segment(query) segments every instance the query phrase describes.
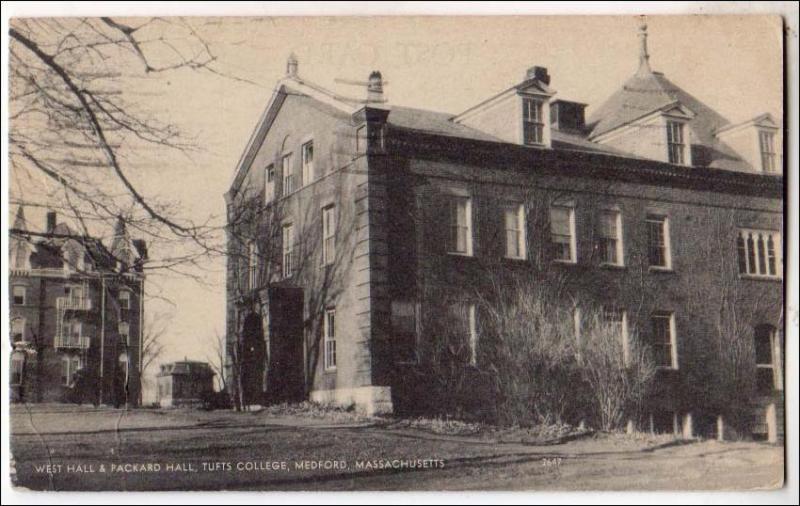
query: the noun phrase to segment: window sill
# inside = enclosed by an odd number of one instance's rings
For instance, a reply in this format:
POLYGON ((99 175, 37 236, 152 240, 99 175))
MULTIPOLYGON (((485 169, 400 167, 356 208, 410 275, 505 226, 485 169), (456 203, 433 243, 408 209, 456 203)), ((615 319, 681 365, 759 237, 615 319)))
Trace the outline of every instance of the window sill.
POLYGON ((670 366, 655 366, 655 369, 658 371, 672 372, 676 372, 680 369, 678 367, 670 366))
POLYGON ((470 253, 466 253, 454 252, 447 251, 447 255, 456 257, 473 258, 474 258, 474 255, 470 253))
POLYGON ((575 266, 577 265, 577 262, 574 260, 554 259, 551 262, 556 265, 575 266))
POLYGON ((648 270, 652 273, 674 274, 675 272, 671 267, 653 266, 649 266, 648 270))
POLYGON ((527 256, 521 256, 517 257, 511 256, 504 256, 501 258, 505 261, 517 263, 522 262, 524 262, 528 260, 527 256))
POLYGON ((600 268, 610 270, 615 270, 622 271, 627 269, 626 265, 607 263, 601 263, 599 266, 600 268))
POLYGON ((784 278, 777 276, 756 275, 750 274, 739 274, 739 278, 745 280, 761 281, 774 282, 782 282, 784 278))
POLYGON ((333 374, 337 372, 337 368, 335 367, 331 367, 333 368, 325 368, 323 372, 325 374, 333 374))

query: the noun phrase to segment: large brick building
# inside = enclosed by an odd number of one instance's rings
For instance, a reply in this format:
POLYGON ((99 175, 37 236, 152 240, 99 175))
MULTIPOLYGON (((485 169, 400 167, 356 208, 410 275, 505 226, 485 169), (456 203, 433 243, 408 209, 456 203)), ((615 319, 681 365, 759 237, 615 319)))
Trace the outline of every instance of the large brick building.
POLYGON ((248 403, 297 398, 356 405, 374 413, 424 407, 431 383, 408 372, 425 359, 426 322, 442 317, 442 302, 461 306, 468 352, 465 365, 480 370, 484 353, 476 299, 496 275, 534 280, 543 272, 557 275, 576 316, 582 308, 599 307, 624 340, 634 327, 656 352, 656 393, 639 425, 656 430, 710 434, 721 429, 724 405, 713 377, 722 351, 743 335, 750 341, 735 363, 753 373, 755 385, 747 404, 753 418, 738 430, 774 440, 782 435, 783 217, 782 135, 780 125, 768 113, 735 125, 651 68, 643 28, 639 70, 589 118, 584 117, 585 104, 558 97, 546 68, 532 67, 517 84, 456 116, 386 104, 380 72, 370 75, 366 100, 356 104, 300 77, 296 58, 290 57, 285 78, 281 79, 239 162, 226 200, 228 217, 227 329, 230 373, 241 370, 242 388, 248 403))
POLYGON ((134 406, 140 403, 144 273, 141 266, 147 255, 144 241, 131 239, 122 220, 116 223, 110 248, 99 240, 76 233, 65 223, 57 223, 56 212, 48 212, 44 229, 35 227, 26 221, 24 209, 19 207, 10 235, 10 280, 11 378, 12 400, 24 402, 84 402, 134 406))

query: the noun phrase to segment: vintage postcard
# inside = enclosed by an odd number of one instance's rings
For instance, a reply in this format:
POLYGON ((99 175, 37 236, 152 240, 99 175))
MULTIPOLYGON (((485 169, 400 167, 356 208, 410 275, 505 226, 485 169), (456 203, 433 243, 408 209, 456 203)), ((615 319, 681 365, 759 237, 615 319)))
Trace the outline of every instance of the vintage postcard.
POLYGON ((784 18, 778 15, 694 16, 99 17, 10 17, 7 34, 7 183, 3 374, 8 400, 8 478, 17 491, 425 491, 508 490, 722 491, 782 489, 786 479, 787 398, 798 377, 784 374, 798 323, 786 300, 790 251, 787 192, 788 174, 784 18))

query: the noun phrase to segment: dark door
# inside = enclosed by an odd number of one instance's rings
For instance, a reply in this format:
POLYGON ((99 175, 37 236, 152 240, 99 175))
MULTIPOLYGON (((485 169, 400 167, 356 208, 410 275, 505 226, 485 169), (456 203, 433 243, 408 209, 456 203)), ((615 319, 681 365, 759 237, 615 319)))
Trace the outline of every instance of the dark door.
POLYGON ((267 380, 269 400, 273 402, 298 402, 305 399, 305 385, 303 341, 303 290, 298 288, 275 288, 270 289, 269 306, 269 341, 270 351, 268 376, 267 380))
POLYGON ((263 378, 265 359, 265 344, 261 318, 256 313, 251 313, 245 319, 242 330, 241 351, 241 377, 243 398, 245 404, 260 404, 264 402, 263 389, 263 378))

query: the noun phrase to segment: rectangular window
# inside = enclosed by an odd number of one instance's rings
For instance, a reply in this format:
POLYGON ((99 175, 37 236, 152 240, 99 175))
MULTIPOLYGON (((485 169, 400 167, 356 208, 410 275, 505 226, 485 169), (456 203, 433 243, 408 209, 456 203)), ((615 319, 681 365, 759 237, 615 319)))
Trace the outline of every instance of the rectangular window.
POLYGON ((265 172, 265 203, 271 202, 274 198, 275 172, 274 164, 271 164, 266 167, 265 172))
POLYGON ((121 289, 119 293, 119 303, 120 309, 125 310, 130 310, 130 291, 125 289, 121 289))
POLYGON ((523 204, 508 205, 504 210, 505 241, 506 254, 506 258, 522 259, 526 258, 525 209, 523 204))
POLYGON ((772 132, 761 130, 759 133, 759 145, 761 157, 762 172, 772 173, 776 173, 776 154, 774 146, 774 133, 772 132))
POLYGON ((554 260, 569 262, 576 262, 576 256, 575 229, 574 209, 566 206, 552 206, 550 210, 550 239, 552 256, 554 260))
POLYGON ((523 142, 527 145, 540 145, 544 143, 544 133, 543 102, 540 100, 527 97, 523 99, 523 142))
POLYGON ((335 207, 332 205, 322 209, 322 248, 323 265, 330 265, 334 263, 335 257, 336 220, 335 211, 335 207))
POLYGON ((450 237, 449 252, 452 253, 466 255, 472 255, 473 250, 472 245, 472 216, 471 199, 468 197, 457 197, 453 196, 450 201, 450 237))
POLYGON ((469 337, 470 365, 477 365, 477 356, 478 340, 476 316, 476 309, 475 304, 469 304, 467 307, 468 327, 469 337))
POLYGON ((71 356, 62 356, 62 372, 61 379, 63 385, 71 387, 73 385, 76 372, 81 368, 81 359, 77 356, 69 357, 71 356))
POLYGON ((283 225, 282 234, 282 249, 283 271, 283 277, 285 278, 289 277, 293 274, 294 244, 294 236, 292 224, 283 225))
POLYGON ((367 125, 363 125, 358 127, 356 131, 356 154, 365 154, 367 151, 367 125))
POLYGON ((12 343, 16 343, 25 341, 25 327, 26 321, 22 318, 15 318, 11 320, 11 337, 12 343))
POLYGON ((621 212, 612 210, 607 210, 600 213, 598 236, 598 246, 601 262, 605 264, 616 265, 620 266, 624 265, 623 254, 621 212))
POLYGON ((283 189, 283 195, 288 195, 294 191, 294 178, 292 170, 292 154, 287 155, 283 156, 282 161, 283 189))
POLYGON ((13 288, 13 305, 26 305, 26 299, 27 287, 20 285, 14 285, 13 288))
POLYGON ((251 291, 259 287, 259 258, 257 245, 254 241, 249 243, 248 250, 248 287, 251 291))
POLYGON ((775 333, 773 328, 768 325, 761 325, 755 328, 754 339, 756 370, 756 388, 758 393, 763 394, 769 394, 775 387, 774 347, 775 346, 774 339, 775 333))
POLYGON ((309 141, 302 145, 302 149, 301 153, 302 157, 302 185, 304 186, 310 184, 314 178, 314 150, 313 141, 309 141))
POLYGON ((667 133, 668 159, 669 163, 682 165, 685 164, 685 156, 684 123, 673 121, 667 121, 667 133))
POLYGON ((677 362, 674 315, 670 313, 659 313, 651 316, 652 339, 652 346, 655 362, 656 367, 677 369, 677 362))
POLYGON ((335 309, 331 308, 325 311, 323 326, 324 336, 324 365, 326 370, 331 370, 335 369, 337 365, 335 329, 335 309))
POLYGON ((782 277, 782 259, 781 236, 779 232, 760 230, 743 230, 739 231, 737 238, 737 252, 739 273, 743 275, 777 278, 782 277))
POLYGON ((120 341, 124 343, 128 347, 130 344, 130 328, 129 323, 125 322, 119 322, 119 329, 120 341))
POLYGON ((11 360, 11 374, 10 385, 18 385, 22 384, 23 374, 24 361, 24 357, 17 354, 13 354, 11 360))
POLYGON ((670 248, 669 225, 667 217, 654 215, 647 215, 646 220, 648 244, 648 255, 650 267, 666 269, 671 269, 671 253, 670 248))
POLYGON ((618 339, 621 345, 624 363, 628 365, 629 359, 629 345, 628 340, 627 317, 626 311, 622 309, 603 307, 602 321, 610 333, 618 339))

